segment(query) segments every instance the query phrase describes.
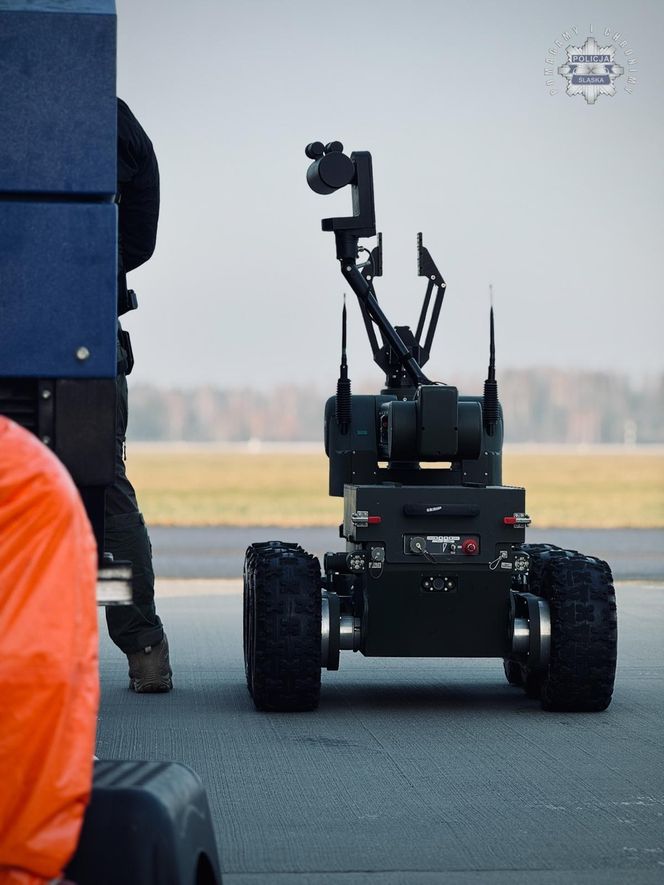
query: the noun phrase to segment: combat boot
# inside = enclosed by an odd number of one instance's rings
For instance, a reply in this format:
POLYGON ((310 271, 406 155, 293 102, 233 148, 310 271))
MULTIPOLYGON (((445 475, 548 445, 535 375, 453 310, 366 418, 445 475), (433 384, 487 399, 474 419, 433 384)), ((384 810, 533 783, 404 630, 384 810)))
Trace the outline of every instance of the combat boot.
POLYGON ((172 687, 172 672, 169 659, 169 648, 166 633, 162 641, 153 646, 149 646, 137 652, 128 654, 130 689, 138 693, 161 693, 170 691, 172 687))

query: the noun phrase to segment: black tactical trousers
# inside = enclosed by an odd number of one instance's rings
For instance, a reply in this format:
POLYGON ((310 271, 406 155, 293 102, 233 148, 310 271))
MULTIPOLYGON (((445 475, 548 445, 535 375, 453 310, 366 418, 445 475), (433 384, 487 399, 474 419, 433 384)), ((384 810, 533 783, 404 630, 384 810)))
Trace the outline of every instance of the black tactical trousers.
POLYGON ((134 604, 130 606, 106 606, 106 615, 109 634, 114 643, 126 654, 133 653, 147 646, 159 643, 163 637, 163 627, 155 608, 154 597, 154 575, 152 565, 152 551, 150 541, 143 517, 139 510, 134 489, 126 475, 124 457, 125 440, 128 416, 128 397, 126 375, 117 374, 117 383, 116 467, 114 484, 106 491, 104 548, 117 560, 127 560, 132 563, 134 582, 134 604))

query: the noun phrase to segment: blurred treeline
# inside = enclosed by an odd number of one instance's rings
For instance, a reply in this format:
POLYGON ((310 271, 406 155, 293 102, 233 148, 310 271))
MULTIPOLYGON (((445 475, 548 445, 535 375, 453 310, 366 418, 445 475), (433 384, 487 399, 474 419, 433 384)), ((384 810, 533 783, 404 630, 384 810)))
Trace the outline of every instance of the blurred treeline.
MULTIPOLYGON (((664 443, 664 374, 636 382, 621 375, 599 372, 577 372, 538 368, 531 370, 505 370, 499 376, 499 391, 506 422, 506 441, 512 443, 611 444, 664 443)), ((322 413, 327 393, 302 386, 283 386, 268 390, 236 389, 208 386, 188 390, 164 389, 146 385, 137 385, 131 389, 129 435, 131 439, 152 441, 241 442, 250 440, 273 441, 320 441, 322 437, 322 413)), ((482 393, 482 379, 459 377, 446 380, 457 385, 462 393, 482 393)), ((373 393, 378 389, 367 384, 354 386, 354 392, 373 393)))

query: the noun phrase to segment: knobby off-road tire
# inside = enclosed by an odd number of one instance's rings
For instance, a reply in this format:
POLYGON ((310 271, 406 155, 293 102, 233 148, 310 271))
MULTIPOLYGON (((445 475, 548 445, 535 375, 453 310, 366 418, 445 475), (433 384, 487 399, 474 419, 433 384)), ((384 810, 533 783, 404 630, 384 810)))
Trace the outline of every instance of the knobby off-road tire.
MULTIPOLYGON (((549 665, 539 675, 539 689, 543 708, 548 710, 589 712, 605 710, 611 701, 615 676, 617 649, 617 618, 615 596, 610 568, 606 562, 574 551, 552 548, 548 545, 524 545, 523 549, 531 555, 529 579, 530 591, 548 600, 551 620, 551 651, 549 665)), ((532 681, 536 674, 530 674, 532 681)))
POLYGON ((253 544, 247 549, 244 571, 244 653, 247 684, 257 709, 268 711, 309 711, 318 707, 321 681, 321 581, 319 561, 297 545, 281 542, 270 542, 266 544, 253 544))

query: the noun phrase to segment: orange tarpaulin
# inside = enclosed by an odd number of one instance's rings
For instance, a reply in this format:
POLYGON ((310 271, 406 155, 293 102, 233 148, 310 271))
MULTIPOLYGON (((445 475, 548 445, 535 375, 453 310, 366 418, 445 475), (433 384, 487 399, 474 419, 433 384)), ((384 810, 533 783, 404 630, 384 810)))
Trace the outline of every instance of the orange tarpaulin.
POLYGON ((35 885, 59 876, 74 851, 91 788, 96 721, 99 697, 96 598, 96 546, 87 517, 72 479, 57 458, 31 434, 0 415, 0 885, 35 885))

